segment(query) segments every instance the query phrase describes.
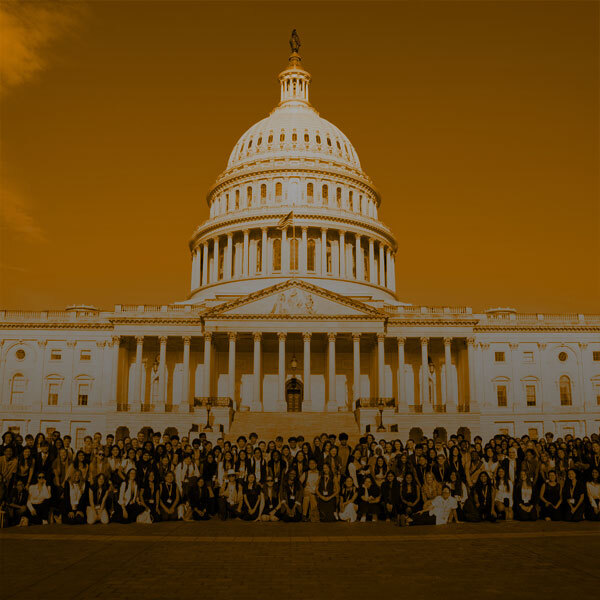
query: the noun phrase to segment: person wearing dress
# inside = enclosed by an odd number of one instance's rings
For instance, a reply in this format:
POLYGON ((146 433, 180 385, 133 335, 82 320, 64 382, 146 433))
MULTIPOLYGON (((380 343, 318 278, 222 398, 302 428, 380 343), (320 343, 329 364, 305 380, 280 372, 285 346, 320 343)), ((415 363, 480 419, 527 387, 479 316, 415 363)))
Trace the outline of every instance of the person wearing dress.
POLYGON ((333 474, 329 463, 324 460, 322 470, 317 483, 316 494, 319 517, 321 522, 332 522, 337 520, 337 505, 339 493, 339 486, 333 474))
POLYGON ((146 522, 149 520, 153 522, 160 519, 159 502, 159 484, 157 480, 156 471, 153 469, 149 471, 144 483, 140 486, 138 494, 138 500, 145 513, 148 513, 144 520, 146 522))
POLYGON ((400 497, 402 505, 401 514, 409 516, 414 512, 418 511, 421 503, 420 488, 412 472, 407 472, 403 481, 401 484, 400 493, 400 497))
POLYGON ((538 516, 536 505, 536 500, 535 491, 529 479, 527 471, 523 470, 519 474, 517 484, 515 484, 513 494, 513 509, 516 520, 523 521, 533 521, 537 520, 538 516))
POLYGON ((159 491, 159 512, 161 520, 166 521, 174 521, 178 519, 180 510, 179 508, 181 497, 178 487, 175 481, 175 474, 170 470, 166 475, 164 481, 160 484, 159 491))
POLYGON ((480 474, 472 489, 472 495, 474 503, 479 515, 479 520, 494 522, 497 520, 497 514, 495 508, 495 488, 487 472, 484 469, 480 474))
POLYGON ((88 487, 88 501, 86 509, 86 518, 87 524, 94 524, 99 521, 103 524, 109 524, 109 516, 106 506, 109 495, 109 489, 111 484, 104 473, 99 473, 96 477, 95 481, 88 487))
POLYGON ((600 521, 600 468, 594 466, 591 470, 590 479, 586 484, 587 502, 586 518, 590 521, 600 521))
POLYGON ((254 471, 251 471, 248 475, 246 483, 243 487, 243 498, 241 516, 242 519, 248 521, 255 521, 259 519, 260 515, 260 509, 262 497, 262 490, 261 486, 258 482, 254 471))
POLYGON ((382 503, 383 516, 387 522, 397 519, 401 507, 400 492, 400 483, 392 470, 388 470, 386 477, 380 488, 381 490, 381 505, 382 503))
POLYGON ((345 479, 344 484, 340 493, 340 497, 338 514, 339 520, 354 523, 357 518, 357 510, 358 488, 354 485, 354 481, 352 477, 348 475, 345 479))
POLYGON ((302 512, 304 490, 302 485, 299 480, 296 470, 293 467, 288 470, 280 488, 280 510, 279 515, 281 520, 285 522, 297 522, 302 520, 303 513, 302 512))
POLYGON ((563 516, 566 521, 578 522, 584 519, 584 510, 585 488, 582 481, 579 480, 575 468, 569 468, 567 472, 567 478, 563 488, 563 516))
POLYGON ((80 470, 75 470, 67 481, 64 486, 63 503, 63 522, 66 524, 76 525, 85 523, 85 518, 88 498, 86 492, 86 483, 83 479, 80 470))
POLYGON ((119 492, 118 502, 115 511, 114 519, 122 523, 128 523, 135 522, 138 516, 145 509, 139 504, 138 497, 139 487, 137 483, 137 474, 135 468, 131 468, 126 474, 126 480, 122 482, 119 492))
POLYGON ((188 511, 184 517, 184 520, 191 520, 208 521, 211 517, 209 510, 210 502, 210 497, 212 493, 212 489, 208 486, 202 478, 198 478, 195 486, 189 489, 188 500, 188 511))
MULTIPOLYGON (((276 471, 270 466, 265 485, 262 491, 262 497, 261 508, 259 517, 261 521, 279 521, 278 513, 281 507, 281 503, 276 485, 274 474, 276 471)), ((274 456, 280 452, 276 450, 273 453, 274 456)), ((270 463, 272 463, 274 459, 271 459, 270 463)))
POLYGON ((367 475, 364 480, 362 485, 359 489, 358 500, 358 519, 362 522, 366 522, 369 518, 373 521, 378 521, 380 510, 381 493, 380 489, 375 483, 373 479, 370 475, 367 475))
POLYGON ((506 521, 513 521, 513 512, 512 508, 513 504, 513 487, 509 479, 503 466, 497 466, 495 478, 495 488, 496 486, 494 505, 496 513, 499 517, 503 515, 506 521))
POLYGON ((310 520, 314 522, 319 521, 317 498, 317 487, 320 476, 316 459, 311 457, 308 466, 308 470, 301 476, 301 482, 304 488, 302 510, 302 518, 304 522, 310 520))
POLYGON ((27 505, 28 511, 26 515, 29 523, 34 524, 40 524, 47 525, 49 516, 51 493, 50 488, 46 482, 46 475, 44 471, 40 471, 36 477, 36 483, 30 485, 28 492, 28 498, 27 505))
POLYGON ((546 521, 557 521, 562 520, 563 516, 562 495, 562 488, 558 480, 556 472, 552 469, 547 472, 547 478, 541 487, 539 500, 540 506, 540 516, 546 521))

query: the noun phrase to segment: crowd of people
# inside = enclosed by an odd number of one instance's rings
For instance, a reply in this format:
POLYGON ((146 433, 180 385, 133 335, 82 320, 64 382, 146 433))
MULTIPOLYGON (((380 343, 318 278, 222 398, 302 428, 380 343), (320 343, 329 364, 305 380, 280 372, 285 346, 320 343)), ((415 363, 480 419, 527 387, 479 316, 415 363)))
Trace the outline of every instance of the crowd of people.
POLYGON ((116 439, 112 434, 85 437, 82 448, 72 448, 70 436, 55 431, 47 438, 42 434, 22 436, 5 432, 0 447, 0 509, 4 527, 54 523, 78 524, 208 520, 212 518, 294 522, 307 521, 388 521, 402 526, 490 521, 581 520, 600 521, 600 436, 556 439, 550 434, 538 440, 497 435, 484 444, 479 436, 470 441, 454 434, 447 440, 436 439, 376 441, 373 435, 365 435, 352 448, 346 434, 322 435, 309 441, 301 436, 262 442, 255 433, 239 437, 234 444, 220 437, 213 446, 203 433, 196 439, 142 430, 136 437, 116 439))

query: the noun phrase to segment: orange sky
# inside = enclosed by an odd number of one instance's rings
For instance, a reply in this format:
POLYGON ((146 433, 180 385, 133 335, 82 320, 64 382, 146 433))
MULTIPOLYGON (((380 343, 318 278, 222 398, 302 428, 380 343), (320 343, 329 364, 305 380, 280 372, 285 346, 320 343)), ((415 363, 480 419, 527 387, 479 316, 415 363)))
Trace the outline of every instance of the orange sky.
POLYGON ((243 132, 269 112, 279 99, 278 72, 287 64, 289 31, 296 26, 302 39, 303 64, 312 74, 311 100, 319 111, 347 134, 384 199, 379 215, 395 232, 400 248, 396 262, 399 300, 417 304, 468 305, 476 310, 507 305, 528 312, 600 312, 598 2, 334 2, 232 3, 131 1, 82 4, 30 3, 15 11, 15 2, 3 3, 1 18, 1 166, 2 206, 0 304, 3 308, 46 309, 86 302, 109 310, 115 303, 167 303, 184 299, 188 293, 190 262, 187 242, 194 228, 208 216, 204 194, 225 165, 230 151, 243 132))

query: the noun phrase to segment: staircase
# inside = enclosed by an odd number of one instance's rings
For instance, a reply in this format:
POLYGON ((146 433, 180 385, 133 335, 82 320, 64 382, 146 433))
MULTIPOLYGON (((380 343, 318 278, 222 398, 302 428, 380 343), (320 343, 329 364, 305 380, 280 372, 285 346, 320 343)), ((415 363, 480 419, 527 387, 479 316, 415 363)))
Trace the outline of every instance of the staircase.
POLYGON ((247 436, 252 432, 257 433, 259 440, 270 441, 281 435, 286 443, 289 437, 301 435, 308 441, 312 442, 313 438, 323 433, 339 435, 342 431, 348 434, 350 443, 356 442, 361 435, 353 413, 347 412, 247 412, 236 412, 229 432, 224 438, 233 442, 241 435, 247 436))

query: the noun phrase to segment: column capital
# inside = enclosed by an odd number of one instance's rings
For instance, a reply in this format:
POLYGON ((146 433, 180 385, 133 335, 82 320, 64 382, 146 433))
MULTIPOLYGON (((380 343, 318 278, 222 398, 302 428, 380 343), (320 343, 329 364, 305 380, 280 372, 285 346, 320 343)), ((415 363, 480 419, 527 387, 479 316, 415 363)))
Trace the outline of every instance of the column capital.
POLYGON ((144 340, 144 336, 140 336, 142 335, 138 336, 135 336, 135 338, 137 345, 141 345, 142 344, 144 340))
POLYGON ((335 342, 336 338, 336 333, 334 332, 328 332, 327 335, 328 340, 331 344, 331 342, 335 342))
POLYGON ((182 337, 184 344, 185 344, 189 345, 191 342, 191 336, 184 336, 182 337))
POLYGON ((542 351, 546 349, 547 345, 546 343, 542 343, 538 342, 538 344, 537 344, 540 351, 542 351))
POLYGON ((511 350, 517 350, 520 344, 512 342, 508 344, 511 350))
POLYGON ((320 227, 320 229, 322 234, 324 233, 326 234, 329 228, 327 227, 322 227, 324 226, 320 227))
POLYGON ((73 340, 68 340, 66 343, 67 347, 71 348, 75 348, 77 342, 73 340))
POLYGON ((287 333, 285 332, 278 332, 277 334, 279 341, 285 341, 287 336, 287 333))
POLYGON ((467 337, 467 342, 468 346, 474 346, 475 344, 475 338, 473 337, 469 337, 468 339, 467 337))
POLYGON ((312 333, 310 332, 303 332, 302 336, 304 342, 310 342, 311 340, 312 333))
POLYGON ((447 346, 451 345, 453 337, 444 337, 443 340, 444 345, 447 346))
POLYGON ((166 344, 168 339, 168 336, 159 336, 158 338, 161 345, 164 344, 166 344))
POLYGON ((376 335, 378 342, 384 342, 386 337, 387 336, 383 333, 377 333, 376 335))
POLYGON ((228 332, 228 337, 229 341, 236 341, 237 337, 237 332, 228 332))
POLYGON ((406 337, 399 336, 396 338, 397 340, 398 345, 404 345, 406 341, 406 337))
POLYGON ((250 231, 247 227, 246 229, 243 229, 243 233, 245 236, 249 235, 250 231))
POLYGON ((263 233, 266 233, 268 230, 268 226, 263 226, 260 228, 263 233))
POLYGON ((587 349, 588 345, 588 343, 583 342, 579 342, 579 346, 581 350, 583 350, 587 349))
POLYGON ((302 228, 301 229, 302 233, 306 233, 308 229, 308 226, 304 225, 300 227, 302 228))
POLYGON ((112 336, 111 345, 114 346, 119 346, 121 338, 120 336, 112 336))
POLYGON ((213 332, 209 331, 205 331, 204 333, 204 337, 205 341, 209 341, 210 342, 212 340, 213 332))
POLYGON ((228 232, 227 235, 228 240, 232 239, 233 235, 233 232, 228 232))
POLYGON ((261 341, 262 335, 262 333, 260 332, 253 332, 253 338, 254 342, 261 341))
POLYGON ((360 341, 361 337, 361 333, 352 333, 352 337, 353 341, 360 341))
POLYGON ((420 337, 420 342, 422 346, 426 346, 428 344, 429 340, 429 338, 424 336, 422 337, 420 337))
POLYGON ((96 344, 98 348, 102 348, 106 346, 107 342, 104 340, 100 340, 102 341, 96 341, 96 344))

